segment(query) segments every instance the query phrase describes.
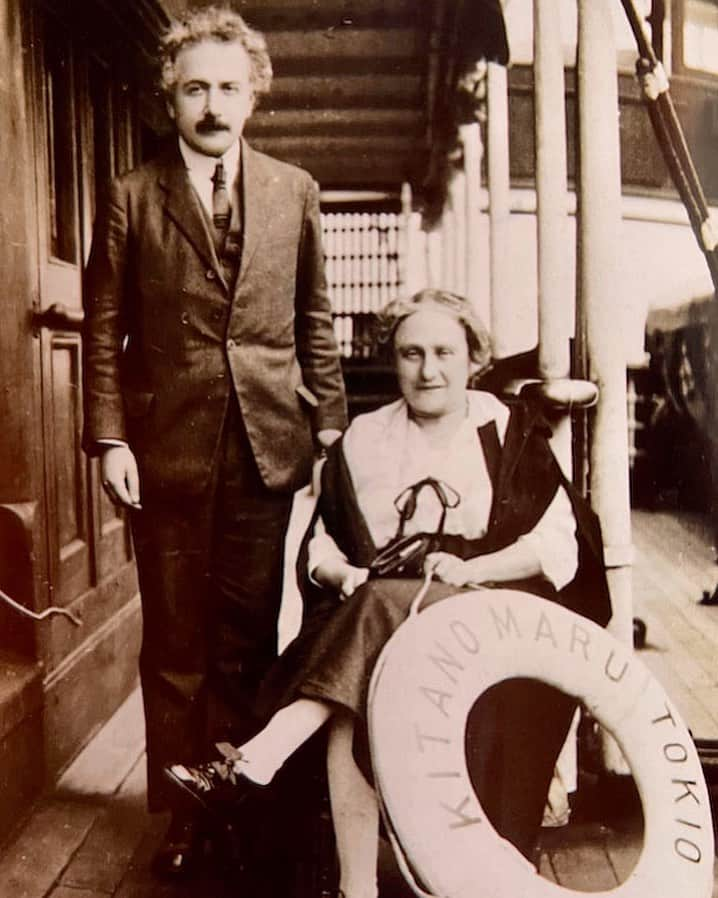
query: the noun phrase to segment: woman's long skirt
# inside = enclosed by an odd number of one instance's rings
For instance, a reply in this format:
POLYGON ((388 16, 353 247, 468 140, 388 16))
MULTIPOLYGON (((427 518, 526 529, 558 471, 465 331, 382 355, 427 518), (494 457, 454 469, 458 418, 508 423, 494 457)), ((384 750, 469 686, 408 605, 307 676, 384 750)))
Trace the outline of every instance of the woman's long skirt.
MULTIPOLYGON (((502 683, 485 693, 475 704, 467 719, 466 749, 469 772, 480 803, 496 830, 530 858, 534 849, 555 764, 571 722, 576 702, 556 689, 533 680, 517 679, 502 683)), ((299 634, 275 664, 263 688, 259 701, 266 716, 301 696, 324 701, 355 716, 355 757, 367 777, 371 778, 366 722, 367 693, 372 671, 383 646, 406 617, 422 581, 406 579, 377 579, 368 581, 343 603, 331 596, 308 611, 299 634)), ((433 582, 420 607, 425 607, 463 590, 433 582)))

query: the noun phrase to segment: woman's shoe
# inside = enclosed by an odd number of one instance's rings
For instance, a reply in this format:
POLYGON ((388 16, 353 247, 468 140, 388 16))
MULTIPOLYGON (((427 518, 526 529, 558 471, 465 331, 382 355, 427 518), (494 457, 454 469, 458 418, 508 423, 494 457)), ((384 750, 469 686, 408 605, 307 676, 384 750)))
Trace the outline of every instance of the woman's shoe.
POLYGON ((223 758, 190 766, 177 764, 164 768, 164 773, 171 783, 178 788, 186 799, 191 798, 196 810, 197 804, 204 810, 216 813, 226 812, 238 804, 252 792, 264 788, 259 784, 255 783, 237 769, 237 760, 223 758))

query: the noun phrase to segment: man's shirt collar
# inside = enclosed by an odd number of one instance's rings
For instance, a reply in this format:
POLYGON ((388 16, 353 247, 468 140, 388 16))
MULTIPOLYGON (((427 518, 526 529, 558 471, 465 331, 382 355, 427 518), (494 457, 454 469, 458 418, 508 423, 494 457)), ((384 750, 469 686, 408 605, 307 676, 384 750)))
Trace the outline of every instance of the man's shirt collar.
POLYGON ((221 159, 224 165, 228 185, 234 184, 238 171, 240 159, 241 145, 239 140, 235 141, 221 157, 209 156, 196 151, 179 135, 179 148, 185 164, 192 178, 199 178, 206 177, 211 179, 217 164, 221 159))

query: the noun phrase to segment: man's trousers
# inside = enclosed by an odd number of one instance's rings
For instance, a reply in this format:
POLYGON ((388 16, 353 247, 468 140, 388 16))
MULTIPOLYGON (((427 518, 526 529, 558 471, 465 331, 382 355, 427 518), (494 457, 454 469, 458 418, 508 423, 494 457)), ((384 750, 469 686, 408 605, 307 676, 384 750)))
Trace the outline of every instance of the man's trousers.
POLYGON ((259 683, 276 655, 278 614, 281 600, 284 542, 292 500, 291 494, 271 492, 264 486, 252 454, 238 408, 233 404, 229 411, 210 489, 199 497, 143 496, 143 510, 133 515, 133 532, 143 610, 143 635, 140 666, 146 725, 149 807, 153 812, 173 807, 174 795, 161 770, 170 763, 188 763, 208 757, 214 742, 227 739, 236 743, 245 741, 259 726, 252 706, 259 683))

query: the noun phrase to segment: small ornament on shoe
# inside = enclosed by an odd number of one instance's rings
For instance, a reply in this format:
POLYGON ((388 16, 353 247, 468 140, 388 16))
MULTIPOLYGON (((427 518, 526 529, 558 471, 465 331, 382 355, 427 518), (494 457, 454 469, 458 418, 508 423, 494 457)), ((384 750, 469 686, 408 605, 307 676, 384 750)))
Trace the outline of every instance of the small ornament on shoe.
POLYGON ((247 762, 241 750, 235 746, 228 742, 220 742, 215 744, 215 747, 225 760, 234 762, 242 761, 247 762))
POLYGON ((233 748, 234 759, 217 759, 192 766, 180 764, 172 765, 164 769, 165 776, 179 789, 186 800, 191 798, 194 805, 198 804, 205 810, 213 811, 228 810, 239 803, 251 792, 262 787, 246 777, 238 768, 241 758, 241 752, 233 748))

